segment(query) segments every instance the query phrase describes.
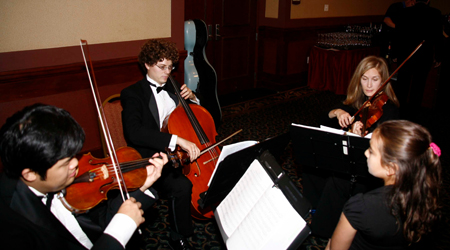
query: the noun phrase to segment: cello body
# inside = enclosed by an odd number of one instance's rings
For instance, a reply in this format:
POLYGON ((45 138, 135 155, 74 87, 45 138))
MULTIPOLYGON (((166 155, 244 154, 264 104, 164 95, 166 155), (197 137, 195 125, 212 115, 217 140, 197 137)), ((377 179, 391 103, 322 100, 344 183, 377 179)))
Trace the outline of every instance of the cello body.
POLYGON ((199 98, 202 106, 206 108, 213 118, 216 127, 220 126, 222 119, 222 114, 217 92, 217 75, 214 69, 209 62, 206 56, 205 50, 208 39, 208 33, 206 23, 199 19, 195 19, 186 21, 185 22, 185 48, 188 52, 188 56, 185 60, 185 83, 190 89, 195 91, 199 98))
MULTIPOLYGON (((162 131, 177 135, 196 144, 201 151, 215 144, 215 138, 217 134, 213 119, 210 113, 202 106, 194 104, 186 104, 188 107, 180 105, 167 117, 163 123, 162 131)), ((216 165, 221 150, 216 146, 215 148, 202 155, 193 162, 180 162, 183 167, 183 172, 193 185, 191 199, 191 213, 192 217, 202 220, 203 219, 211 218, 214 216, 213 211, 209 208, 201 209, 199 203, 202 194, 208 190, 208 183, 216 165)), ((181 148, 177 147, 176 152, 181 152, 181 148)), ((178 158, 184 158, 179 155, 178 158)))

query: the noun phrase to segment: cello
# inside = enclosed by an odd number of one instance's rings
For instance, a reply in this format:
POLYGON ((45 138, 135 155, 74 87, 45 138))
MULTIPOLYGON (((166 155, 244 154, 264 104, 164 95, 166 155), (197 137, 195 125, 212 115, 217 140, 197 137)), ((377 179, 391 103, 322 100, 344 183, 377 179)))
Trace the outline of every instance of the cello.
POLYGON ((185 48, 188 53, 188 55, 184 62, 185 70, 185 83, 190 89, 195 91, 199 98, 203 107, 206 108, 213 118, 216 128, 220 126, 222 119, 222 113, 217 94, 217 75, 214 69, 207 59, 205 51, 206 45, 208 41, 208 32, 207 27, 204 21, 199 19, 185 21, 185 48))
MULTIPOLYGON (((207 191, 209 180, 214 170, 218 158, 220 154, 220 150, 215 142, 215 138, 217 134, 213 119, 210 113, 202 106, 195 104, 189 104, 181 97, 180 88, 170 74, 169 80, 173 87, 179 100, 180 104, 169 116, 165 118, 161 131, 177 135, 196 144, 200 150, 208 149, 206 153, 200 155, 194 162, 190 163, 185 161, 180 163, 183 167, 183 174, 192 182, 191 209, 191 213, 192 217, 202 220, 215 216, 210 208, 200 209, 199 201, 203 193, 207 191)), ((184 154, 179 146, 174 150, 177 152, 178 158, 182 159, 184 154)))

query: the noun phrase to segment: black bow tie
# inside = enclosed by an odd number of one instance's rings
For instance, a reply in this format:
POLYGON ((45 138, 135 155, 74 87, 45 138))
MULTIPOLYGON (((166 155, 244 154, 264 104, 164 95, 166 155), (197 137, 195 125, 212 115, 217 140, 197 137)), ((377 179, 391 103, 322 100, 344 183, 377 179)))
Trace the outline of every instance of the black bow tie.
POLYGON ((46 204, 47 208, 49 208, 50 209, 54 195, 56 194, 54 193, 49 193, 45 196, 39 196, 41 199, 46 198, 46 204))
POLYGON ((165 89, 165 84, 162 88, 161 86, 158 87, 154 84, 150 82, 149 83, 150 85, 156 87, 156 90, 158 94, 163 90, 165 89))

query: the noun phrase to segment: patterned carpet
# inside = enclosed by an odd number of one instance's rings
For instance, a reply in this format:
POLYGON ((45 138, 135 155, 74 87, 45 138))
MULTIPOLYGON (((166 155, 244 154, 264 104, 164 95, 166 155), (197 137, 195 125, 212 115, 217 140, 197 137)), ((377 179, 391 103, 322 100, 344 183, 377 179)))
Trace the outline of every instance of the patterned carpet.
MULTIPOLYGON (((243 128, 243 131, 224 143, 223 145, 246 140, 255 140, 259 141, 289 132, 290 123, 298 123, 313 126, 319 125, 317 118, 319 114, 328 110, 343 98, 330 92, 321 92, 304 87, 303 87, 222 107, 223 117, 222 125, 218 130, 217 142, 238 130, 243 128)), ((142 236, 143 240, 137 248, 142 249, 170 249, 167 243, 169 239, 168 229, 169 225, 168 220, 167 201, 162 199, 153 207, 154 211, 146 213, 146 223, 141 227, 143 232, 142 236)), ((226 249, 216 224, 214 220, 204 221, 193 220, 195 227, 195 233, 190 239, 195 249, 226 249)), ((444 166, 448 166, 450 132, 447 128, 448 118, 436 114, 439 112, 430 112, 426 110, 419 114, 425 120, 424 125, 428 127, 435 138, 435 142, 441 147, 443 154, 441 158, 444 166)), ((291 143, 289 143, 284 152, 279 163, 295 184, 301 189, 301 167, 296 164, 293 157, 291 143)), ((446 249, 450 244, 449 236, 450 232, 447 219, 442 222, 442 228, 435 235, 434 240, 429 249, 446 249)), ((449 218, 450 212, 449 185, 450 177, 448 168, 444 167, 444 175, 443 206, 444 218, 449 218)), ((324 249, 328 239, 309 236, 299 249, 324 249)))

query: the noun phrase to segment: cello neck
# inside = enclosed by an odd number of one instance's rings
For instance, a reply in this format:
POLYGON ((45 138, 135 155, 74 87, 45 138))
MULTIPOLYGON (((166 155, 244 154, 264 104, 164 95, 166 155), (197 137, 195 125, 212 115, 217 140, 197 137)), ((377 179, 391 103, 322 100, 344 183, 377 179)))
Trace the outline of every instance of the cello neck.
POLYGON ((172 85, 181 105, 182 105, 188 117, 191 124, 199 139, 201 144, 209 143, 209 140, 205 133, 194 114, 189 105, 184 99, 181 95, 180 90, 175 81, 171 75, 169 75, 169 78, 172 85))

